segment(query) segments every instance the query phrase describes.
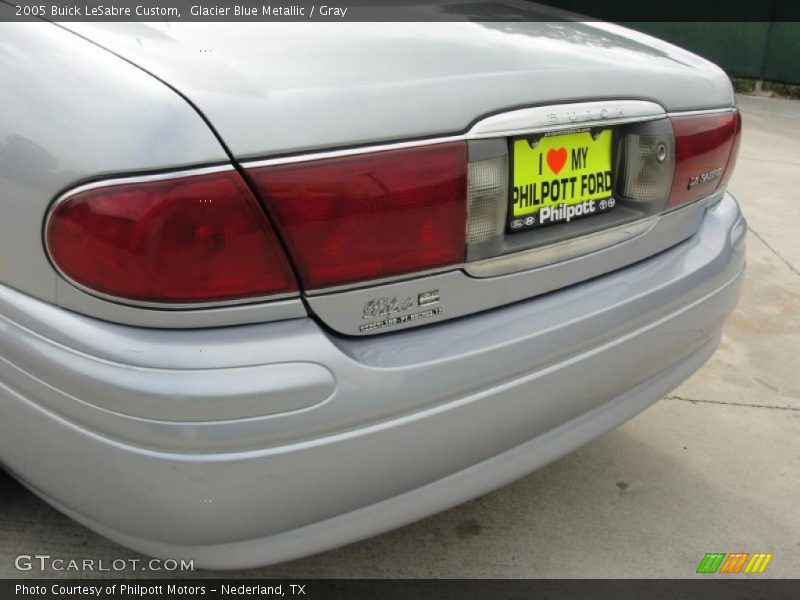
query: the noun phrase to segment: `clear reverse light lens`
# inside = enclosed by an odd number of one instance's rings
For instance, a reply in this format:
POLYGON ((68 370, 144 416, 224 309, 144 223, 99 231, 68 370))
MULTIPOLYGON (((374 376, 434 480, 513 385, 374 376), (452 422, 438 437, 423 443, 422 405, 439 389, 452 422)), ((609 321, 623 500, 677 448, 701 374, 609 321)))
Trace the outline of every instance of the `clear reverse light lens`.
POLYGON ((508 156, 503 156, 469 162, 468 173, 467 203, 468 207, 467 244, 476 244, 504 234, 508 196, 508 156))
POLYGON ((620 194, 627 199, 640 202, 654 202, 663 201, 669 192, 674 170, 674 143, 669 135, 644 135, 636 133, 629 133, 624 136, 623 146, 617 180, 621 184, 620 194))

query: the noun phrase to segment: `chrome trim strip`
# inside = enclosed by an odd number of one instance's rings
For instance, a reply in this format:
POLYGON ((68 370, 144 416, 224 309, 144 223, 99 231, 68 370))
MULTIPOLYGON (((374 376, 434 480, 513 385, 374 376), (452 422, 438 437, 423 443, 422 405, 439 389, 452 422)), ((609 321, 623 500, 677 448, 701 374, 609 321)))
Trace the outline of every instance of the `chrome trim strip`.
POLYGON ((666 117, 666 111, 658 104, 647 101, 617 101, 584 102, 520 109, 487 117, 477 122, 469 131, 467 135, 468 139, 480 139, 490 137, 506 137, 561 129, 602 125, 614 125, 666 117))
POLYGON ((62 278, 70 284, 88 295, 120 305, 129 307, 158 309, 166 311, 184 311, 214 308, 222 308, 247 305, 263 304, 274 301, 280 301, 300 298, 299 292, 294 292, 263 296, 257 296, 237 299, 192 303, 163 303, 140 301, 106 294, 87 287, 73 280, 57 269, 62 278))
POLYGON ((59 205, 76 194, 96 189, 123 184, 163 181, 184 177, 232 171, 237 171, 232 165, 219 165, 209 167, 138 176, 122 177, 91 182, 69 189, 58 196, 51 204, 44 223, 43 240, 47 256, 51 264, 61 278, 79 290, 91 296, 126 306, 170 310, 202 309, 207 308, 235 306, 299 298, 299 292, 293 292, 236 299, 191 303, 146 302, 107 294, 88 287, 76 281, 62 271, 52 256, 46 234, 52 216, 59 205))
POLYGON ((476 122, 466 133, 401 142, 381 143, 329 151, 315 151, 279 157, 241 161, 242 167, 246 169, 350 156, 382 151, 404 149, 450 142, 497 137, 596 125, 615 125, 664 117, 668 115, 662 106, 652 102, 627 100, 619 101, 583 102, 513 110, 486 117, 476 122))
POLYGON ((461 269, 466 263, 457 263, 408 273, 356 282, 334 286, 304 290, 303 294, 307 297, 318 296, 338 292, 349 291, 412 280, 422 277, 434 275, 461 269))
POLYGON ((653 216, 575 238, 569 239, 546 246, 526 250, 512 254, 499 256, 467 263, 463 266, 463 270, 470 276, 478 278, 488 278, 526 270, 571 259, 587 253, 596 251, 642 235, 651 229, 658 220, 659 216, 653 216))
POLYGON ((398 142, 355 147, 329 151, 319 151, 272 158, 241 162, 242 167, 246 169, 303 162, 360 155, 376 152, 413 148, 458 141, 463 141, 468 138, 464 135, 429 138, 404 142, 398 142))
POLYGON ((724 114, 738 111, 737 107, 726 107, 726 108, 680 111, 671 112, 666 115, 669 117, 673 117, 694 116, 714 114, 724 114))
POLYGON ((142 183, 167 180, 182 177, 223 172, 235 170, 233 166, 229 164, 218 165, 196 168, 190 168, 173 171, 142 175, 116 176, 111 178, 88 182, 69 189, 57 197, 51 206, 51 211, 61 202, 68 197, 80 192, 98 188, 127 183, 142 183))

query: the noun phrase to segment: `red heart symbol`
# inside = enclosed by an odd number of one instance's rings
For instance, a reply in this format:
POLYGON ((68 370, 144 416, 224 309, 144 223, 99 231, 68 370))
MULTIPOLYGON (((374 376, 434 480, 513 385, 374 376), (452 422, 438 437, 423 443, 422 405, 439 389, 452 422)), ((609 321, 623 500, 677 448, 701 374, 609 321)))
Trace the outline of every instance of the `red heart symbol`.
POLYGON ((567 153, 566 149, 562 147, 563 148, 553 149, 549 150, 547 154, 547 163, 549 167, 554 174, 558 174, 563 168, 567 160, 567 153))

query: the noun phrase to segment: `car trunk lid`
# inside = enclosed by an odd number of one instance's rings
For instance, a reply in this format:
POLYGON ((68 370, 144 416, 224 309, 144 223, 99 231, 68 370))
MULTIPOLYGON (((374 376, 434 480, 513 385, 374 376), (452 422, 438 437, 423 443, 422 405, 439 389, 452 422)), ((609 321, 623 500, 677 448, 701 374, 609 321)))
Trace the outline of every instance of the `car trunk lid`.
POLYGON ((178 90, 207 117, 233 155, 239 160, 464 132, 479 118, 512 108, 599 98, 652 100, 673 111, 733 105, 732 89, 723 71, 707 61, 654 38, 613 25, 563 22, 477 23, 371 23, 72 23, 64 25, 144 68, 178 90))

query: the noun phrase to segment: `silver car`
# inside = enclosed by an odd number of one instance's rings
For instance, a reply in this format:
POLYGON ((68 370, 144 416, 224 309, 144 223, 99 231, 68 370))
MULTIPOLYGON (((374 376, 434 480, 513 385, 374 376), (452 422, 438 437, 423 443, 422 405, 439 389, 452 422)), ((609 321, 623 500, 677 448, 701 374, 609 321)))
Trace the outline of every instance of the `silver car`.
POLYGON ((648 407, 692 374, 716 350, 723 322, 737 303, 744 268, 745 220, 726 186, 736 159, 741 123, 728 77, 716 66, 674 46, 615 25, 561 21, 516 23, 66 23, 3 23, 0 29, 0 464, 38 495, 77 521, 123 545, 153 556, 192 559, 198 567, 231 568, 273 563, 328 549, 414 521, 506 484, 577 448, 648 407))

